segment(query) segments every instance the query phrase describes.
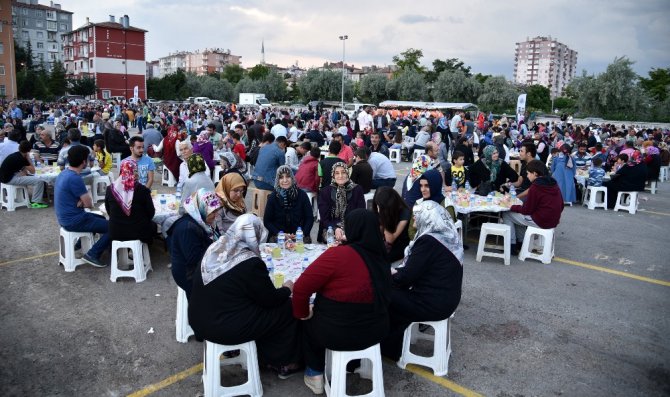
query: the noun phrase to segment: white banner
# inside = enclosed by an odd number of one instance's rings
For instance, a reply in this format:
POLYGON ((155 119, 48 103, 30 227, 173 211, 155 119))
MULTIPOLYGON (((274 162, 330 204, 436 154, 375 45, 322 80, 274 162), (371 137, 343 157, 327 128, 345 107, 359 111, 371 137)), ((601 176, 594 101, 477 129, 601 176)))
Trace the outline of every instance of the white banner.
POLYGON ((139 93, 139 88, 140 87, 136 86, 134 88, 134 99, 133 103, 137 104, 138 103, 139 93))
POLYGON ((517 101, 517 107, 516 111, 517 117, 517 121, 520 121, 524 119, 525 110, 526 106, 526 100, 527 94, 520 94, 517 101))

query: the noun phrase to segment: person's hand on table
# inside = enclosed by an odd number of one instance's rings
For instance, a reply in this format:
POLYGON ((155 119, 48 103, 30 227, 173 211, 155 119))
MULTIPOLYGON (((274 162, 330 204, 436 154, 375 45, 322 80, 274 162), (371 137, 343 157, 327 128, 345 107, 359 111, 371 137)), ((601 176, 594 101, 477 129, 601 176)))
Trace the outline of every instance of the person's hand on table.
POLYGON ((309 313, 307 317, 301 318, 301 320, 308 320, 312 318, 313 316, 313 304, 310 304, 309 307, 309 313))
POLYGON ((335 231, 335 238, 338 242, 342 242, 346 241, 346 237, 344 232, 343 229, 339 228, 336 228, 335 231))
POLYGON ((283 283, 283 287, 287 287, 292 293, 294 285, 293 281, 289 280, 288 280, 283 283))

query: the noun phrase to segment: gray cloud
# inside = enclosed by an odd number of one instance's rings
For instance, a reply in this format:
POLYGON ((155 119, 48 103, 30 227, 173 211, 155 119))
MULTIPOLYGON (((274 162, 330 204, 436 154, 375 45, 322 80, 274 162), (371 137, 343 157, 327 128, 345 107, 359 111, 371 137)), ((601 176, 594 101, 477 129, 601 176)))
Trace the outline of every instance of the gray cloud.
POLYGON ((397 19, 402 23, 408 24, 427 23, 438 22, 440 18, 421 15, 412 14, 408 15, 404 15, 397 19))

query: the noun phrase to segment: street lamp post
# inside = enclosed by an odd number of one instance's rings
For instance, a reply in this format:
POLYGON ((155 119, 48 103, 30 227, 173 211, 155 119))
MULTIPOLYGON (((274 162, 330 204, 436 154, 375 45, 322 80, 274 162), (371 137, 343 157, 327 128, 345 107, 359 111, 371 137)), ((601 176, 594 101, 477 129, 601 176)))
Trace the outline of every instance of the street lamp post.
POLYGON ((343 44, 342 69, 342 75, 341 94, 341 103, 342 111, 344 108, 344 89, 345 67, 345 42, 348 38, 348 35, 344 35, 339 37, 343 44))

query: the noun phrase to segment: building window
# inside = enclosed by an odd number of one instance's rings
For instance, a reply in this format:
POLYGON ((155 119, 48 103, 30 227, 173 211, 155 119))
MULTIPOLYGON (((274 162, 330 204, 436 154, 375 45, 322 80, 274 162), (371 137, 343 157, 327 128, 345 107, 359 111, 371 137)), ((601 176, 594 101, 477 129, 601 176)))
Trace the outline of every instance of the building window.
POLYGON ((92 68, 93 68, 93 61, 94 63, 93 59, 90 59, 89 62, 89 67, 92 68))
POLYGON ((27 30, 23 30, 22 33, 22 37, 26 38, 29 37, 29 31, 27 30))
MULTIPOLYGON (((111 90, 102 90, 102 99, 110 99, 111 97, 111 90)), ((4 87, 3 85, 2 87, 4 87)))
POLYGON ((41 10, 37 10, 35 11, 36 17, 42 18, 40 17, 43 17, 43 11, 41 10))
POLYGON ((44 37, 44 32, 42 31, 37 31, 37 38, 39 39, 43 39, 44 37))
POLYGON ((4 97, 5 95, 6 97, 6 89, 5 85, 0 85, 0 96, 4 97))
POLYGON ((28 14, 28 9, 24 8, 22 8, 21 11, 22 15, 28 15, 29 13, 28 14))
POLYGON ((23 19, 22 24, 22 26, 26 27, 30 24, 28 24, 28 20, 27 19, 23 19))
POLYGON ((44 22, 40 20, 37 20, 36 23, 36 27, 39 28, 44 28, 44 22))
POLYGON ((68 15, 66 14, 60 14, 59 18, 61 19, 59 20, 66 21, 68 20, 68 15))
POLYGON ((50 19, 55 19, 56 17, 55 12, 53 11, 47 11, 47 18, 50 19))
POLYGON ((2 43, 0 43, 0 54, 4 54, 4 44, 2 43))
POLYGON ((5 65, 0 65, 0 75, 5 75, 5 65))
POLYGON ((57 30, 57 23, 52 21, 47 21, 47 29, 50 30, 57 30))
POLYGON ((67 29, 67 25, 65 24, 60 24, 60 30, 62 31, 66 31, 67 29))
POLYGON ((42 42, 37 42, 37 49, 43 49, 44 47, 44 43, 42 42))

